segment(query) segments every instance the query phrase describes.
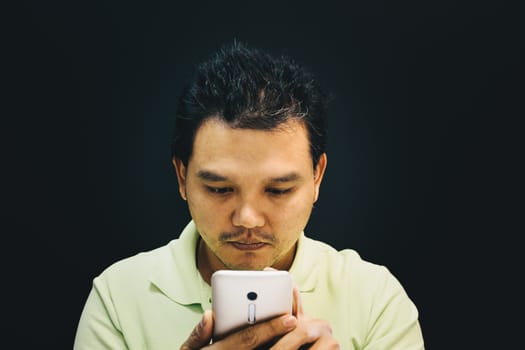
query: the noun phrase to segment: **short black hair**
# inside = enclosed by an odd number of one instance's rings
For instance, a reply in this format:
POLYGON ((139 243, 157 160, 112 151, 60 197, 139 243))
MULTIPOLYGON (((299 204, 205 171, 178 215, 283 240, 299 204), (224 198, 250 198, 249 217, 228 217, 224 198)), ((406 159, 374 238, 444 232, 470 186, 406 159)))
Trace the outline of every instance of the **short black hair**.
POLYGON ((242 43, 236 41, 224 47, 198 66, 193 77, 180 96, 175 123, 175 130, 172 142, 172 156, 177 158, 187 165, 192 153, 195 134, 204 121, 210 118, 218 118, 233 128, 271 130, 291 119, 302 121, 307 130, 310 144, 310 151, 314 167, 326 148, 327 134, 326 95, 321 89, 313 75, 287 56, 274 57, 258 49, 248 47, 242 43))

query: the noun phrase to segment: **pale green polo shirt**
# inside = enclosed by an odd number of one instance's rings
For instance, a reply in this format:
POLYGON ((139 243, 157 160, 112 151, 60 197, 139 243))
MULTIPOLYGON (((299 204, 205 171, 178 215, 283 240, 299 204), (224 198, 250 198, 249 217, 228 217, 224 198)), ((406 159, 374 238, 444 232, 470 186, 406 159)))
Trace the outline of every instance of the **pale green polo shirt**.
MULTIPOLYGON (((95 279, 80 319, 74 345, 74 350, 101 349, 127 349, 170 350, 179 349, 201 317, 204 310, 211 308, 211 288, 201 277, 196 266, 196 252, 199 235, 191 221, 179 237, 163 247, 116 262, 95 279)), ((363 261, 354 250, 337 251, 324 243, 307 238, 302 234, 298 242, 297 254, 290 271, 296 284, 300 289, 305 313, 312 317, 329 320, 335 337, 340 343, 343 349, 392 350, 400 349, 411 350, 425 349, 418 319, 418 311, 396 278, 384 267, 363 261)))

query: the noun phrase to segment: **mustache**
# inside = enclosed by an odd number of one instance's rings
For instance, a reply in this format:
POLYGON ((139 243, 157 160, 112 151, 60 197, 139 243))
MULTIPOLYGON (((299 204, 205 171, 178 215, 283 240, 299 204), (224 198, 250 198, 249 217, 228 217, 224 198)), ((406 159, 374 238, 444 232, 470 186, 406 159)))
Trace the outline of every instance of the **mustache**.
POLYGON ((263 241, 270 242, 276 242, 276 237, 272 234, 265 232, 259 231, 259 230, 239 228, 238 230, 230 232, 222 232, 219 236, 219 241, 224 242, 237 239, 238 238, 246 235, 249 236, 255 236, 263 241))

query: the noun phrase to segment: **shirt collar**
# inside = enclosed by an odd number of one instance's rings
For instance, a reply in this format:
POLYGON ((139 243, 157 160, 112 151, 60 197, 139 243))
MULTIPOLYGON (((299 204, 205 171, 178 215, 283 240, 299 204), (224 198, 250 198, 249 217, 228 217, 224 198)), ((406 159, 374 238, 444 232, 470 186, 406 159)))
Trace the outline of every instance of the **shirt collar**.
POLYGON ((208 284, 203 280, 197 268, 196 261, 196 253, 199 235, 192 220, 184 229, 178 239, 172 241, 167 245, 167 249, 159 260, 157 265, 150 275, 150 281, 166 295, 175 302, 186 305, 192 304, 201 303, 203 295, 205 289, 210 288, 208 284))
POLYGON ((296 286, 298 287, 300 292, 310 292, 314 291, 318 280, 319 258, 320 253, 313 240, 307 237, 302 233, 299 238, 295 258, 289 271, 292 276, 296 286))

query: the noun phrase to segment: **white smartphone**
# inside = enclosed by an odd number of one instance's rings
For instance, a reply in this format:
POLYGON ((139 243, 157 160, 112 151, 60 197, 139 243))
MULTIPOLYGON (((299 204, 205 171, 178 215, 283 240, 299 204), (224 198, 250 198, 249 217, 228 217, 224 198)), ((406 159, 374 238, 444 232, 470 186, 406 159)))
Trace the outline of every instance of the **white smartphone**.
POLYGON ((219 339, 234 331, 277 316, 292 312, 293 286, 291 275, 286 271, 276 271, 219 270, 214 273, 211 278, 212 292, 212 308, 214 315, 214 339, 219 339))

